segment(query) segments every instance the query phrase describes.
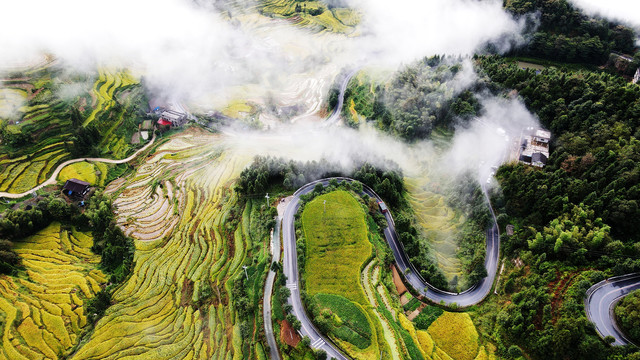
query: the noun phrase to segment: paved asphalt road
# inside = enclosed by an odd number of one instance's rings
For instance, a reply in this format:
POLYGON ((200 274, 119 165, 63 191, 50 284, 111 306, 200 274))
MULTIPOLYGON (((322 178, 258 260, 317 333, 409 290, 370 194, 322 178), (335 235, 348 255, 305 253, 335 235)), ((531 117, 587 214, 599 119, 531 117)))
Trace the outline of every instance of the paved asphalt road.
POLYGON ((635 273, 612 278, 600 282, 591 287, 587 292, 585 300, 585 307, 587 316, 595 325, 597 331, 602 337, 613 336, 615 340, 612 345, 627 345, 631 343, 620 330, 616 324, 613 309, 619 300, 633 291, 640 288, 640 273, 635 273))
MULTIPOLYGON (((300 195, 306 194, 312 191, 317 182, 313 182, 304 186, 295 192, 291 200, 285 210, 282 229, 283 233, 284 259, 283 261, 284 273, 287 278, 287 282, 286 286, 291 290, 291 295, 288 301, 293 307, 293 314, 301 321, 301 334, 310 338, 312 348, 317 349, 323 349, 330 358, 344 360, 349 359, 337 350, 315 327, 310 320, 303 306, 300 296, 298 267, 296 251, 296 242, 294 224, 294 216, 298 209, 300 204, 300 195)), ((324 184, 328 184, 328 180, 321 180, 324 184)))
MULTIPOLYGON (((498 265, 500 241, 498 228, 492 207, 489 207, 494 221, 493 226, 487 230, 485 267, 488 275, 479 282, 464 292, 456 293, 441 290, 434 287, 425 281, 410 262, 401 242, 399 241, 391 214, 389 212, 385 214, 389 227, 383 230, 388 243, 393 252, 398 270, 404 273, 407 280, 412 286, 424 296, 435 303, 443 303, 450 305, 454 303, 461 307, 467 307, 481 302, 490 292, 496 275, 498 265)), ((376 197, 379 201, 383 201, 369 189, 364 191, 370 195, 376 197)), ((486 197, 488 197, 486 190, 483 185, 482 190, 486 197)))
MULTIPOLYGON (((452 293, 436 289, 427 283, 418 275, 410 262, 397 236, 393 219, 390 213, 385 214, 388 225, 384 232, 387 241, 393 252, 399 270, 405 272, 407 268, 412 269, 405 273, 407 278, 412 286, 430 300, 439 303, 443 301, 447 304, 455 303, 461 306, 470 306, 483 300, 491 290, 497 269, 499 250, 499 235, 492 208, 491 211, 495 224, 487 233, 487 259, 485 260, 488 276, 470 289, 460 294, 452 293)), ((300 206, 300 196, 311 192, 317 183, 327 185, 330 179, 321 179, 305 185, 295 192, 291 201, 285 210, 283 222, 284 272, 287 277, 287 286, 291 291, 289 302, 293 307, 293 313, 302 323, 301 334, 309 337, 313 348, 322 348, 331 358, 346 359, 329 340, 321 335, 311 322, 301 302, 299 288, 299 282, 294 221, 294 216, 300 206)), ((365 193, 381 201, 380 197, 369 187, 363 186, 365 193)), ((339 181, 355 181, 348 178, 335 178, 339 181)), ((482 188, 486 195, 486 189, 482 188)))
MULTIPOLYGON (((268 345, 270 349, 270 358, 274 360, 281 360, 277 345, 273 331, 272 320, 272 316, 271 297, 276 273, 271 269, 268 274, 265 286, 263 301, 263 321, 268 345)), ((274 230, 271 235, 271 243, 272 263, 278 263, 280 260, 280 229, 281 219, 278 217, 276 221, 276 225, 274 230)))
POLYGON ((344 95, 350 79, 359 71, 359 67, 355 69, 350 71, 345 78, 342 83, 339 90, 338 104, 332 113, 323 123, 324 126, 328 126, 336 124, 339 121, 341 112, 344 104, 344 95))

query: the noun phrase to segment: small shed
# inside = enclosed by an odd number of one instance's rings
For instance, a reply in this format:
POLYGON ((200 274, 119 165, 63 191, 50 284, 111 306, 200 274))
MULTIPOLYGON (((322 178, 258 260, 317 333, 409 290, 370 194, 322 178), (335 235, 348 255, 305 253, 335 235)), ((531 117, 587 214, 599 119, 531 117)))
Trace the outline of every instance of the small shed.
POLYGON ((89 190, 90 183, 73 178, 66 181, 64 185, 62 190, 64 194, 70 197, 84 197, 89 190))

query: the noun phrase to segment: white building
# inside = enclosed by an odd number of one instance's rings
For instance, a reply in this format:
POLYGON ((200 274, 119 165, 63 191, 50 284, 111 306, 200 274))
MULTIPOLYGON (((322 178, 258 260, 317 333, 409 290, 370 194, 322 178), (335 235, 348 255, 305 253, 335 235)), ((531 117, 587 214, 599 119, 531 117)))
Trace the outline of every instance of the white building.
POLYGON ((525 134, 524 133, 521 139, 521 143, 519 161, 526 164, 541 167, 545 166, 549 157, 549 143, 551 135, 549 131, 538 129, 525 134))

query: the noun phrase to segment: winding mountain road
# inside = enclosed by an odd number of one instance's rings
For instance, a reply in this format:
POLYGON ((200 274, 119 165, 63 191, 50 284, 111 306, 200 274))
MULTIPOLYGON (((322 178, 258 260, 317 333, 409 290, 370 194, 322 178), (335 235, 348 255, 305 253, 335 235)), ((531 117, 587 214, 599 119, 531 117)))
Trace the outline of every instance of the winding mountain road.
POLYGON ((56 168, 50 177, 46 181, 27 191, 19 193, 0 192, 0 197, 15 199, 21 198, 31 194, 38 190, 39 190, 46 186, 56 184, 58 175, 63 168, 71 164, 84 161, 99 162, 114 164, 121 164, 126 163, 134 159, 142 152, 148 149, 155 141, 156 137, 155 131, 150 142, 130 156, 124 159, 117 160, 104 158, 79 158, 66 161, 56 167, 56 168))
MULTIPOLYGON (((427 283, 417 272, 409 260, 395 230, 395 225, 390 212, 384 213, 388 226, 384 231, 385 237, 393 252, 397 267, 404 273, 409 283, 418 291, 430 300, 437 303, 456 304, 463 307, 475 304, 483 300, 491 290, 497 269, 499 250, 499 235, 494 213, 491 208, 494 223, 491 229, 487 231, 487 257, 485 261, 488 276, 465 292, 459 293, 453 293, 440 290, 427 283)), ((310 338, 312 347, 316 349, 323 349, 331 357, 337 359, 345 359, 344 355, 325 337, 314 326, 304 308, 300 296, 294 217, 300 206, 300 196, 312 192, 314 187, 319 183, 326 187, 331 179, 327 178, 308 183, 295 192, 284 213, 283 220, 284 273, 287 277, 287 286, 291 291, 291 295, 288 301, 292 305, 294 314, 302 323, 301 334, 310 338)), ((383 201, 372 189, 363 184, 363 192, 379 201, 383 201)), ((333 178, 334 180, 351 182, 356 180, 348 178, 333 178)), ((487 196, 486 190, 483 186, 483 193, 487 196)))
POLYGON ((603 338, 607 336, 611 336, 616 340, 611 344, 619 346, 633 344, 622 332, 615 321, 614 310, 616 304, 625 296, 631 292, 640 288, 640 273, 635 273, 607 279, 596 284, 590 288, 587 292, 585 300, 585 308, 588 319, 594 323, 597 331, 603 338))
POLYGON ((328 126, 336 124, 339 121, 341 112, 344 105, 344 97, 348 84, 351 79, 359 70, 359 68, 355 68, 348 73, 342 83, 339 90, 338 103, 336 107, 330 116, 323 122, 323 126, 328 126))

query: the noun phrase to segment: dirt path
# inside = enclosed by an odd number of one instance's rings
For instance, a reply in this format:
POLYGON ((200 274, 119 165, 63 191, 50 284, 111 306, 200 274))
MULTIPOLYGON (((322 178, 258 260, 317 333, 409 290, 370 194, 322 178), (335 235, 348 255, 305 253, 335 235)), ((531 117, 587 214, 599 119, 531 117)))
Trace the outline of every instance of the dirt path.
POLYGON ((65 167, 71 164, 84 161, 101 162, 112 164, 122 164, 130 161, 149 148, 155 141, 156 137, 155 131, 150 142, 130 156, 124 159, 118 160, 102 158, 81 158, 69 160, 59 165, 55 170, 49 179, 37 186, 27 191, 18 194, 6 192, 0 192, 0 197, 16 199, 26 196, 46 186, 55 184, 57 182, 57 178, 61 170, 65 167))

